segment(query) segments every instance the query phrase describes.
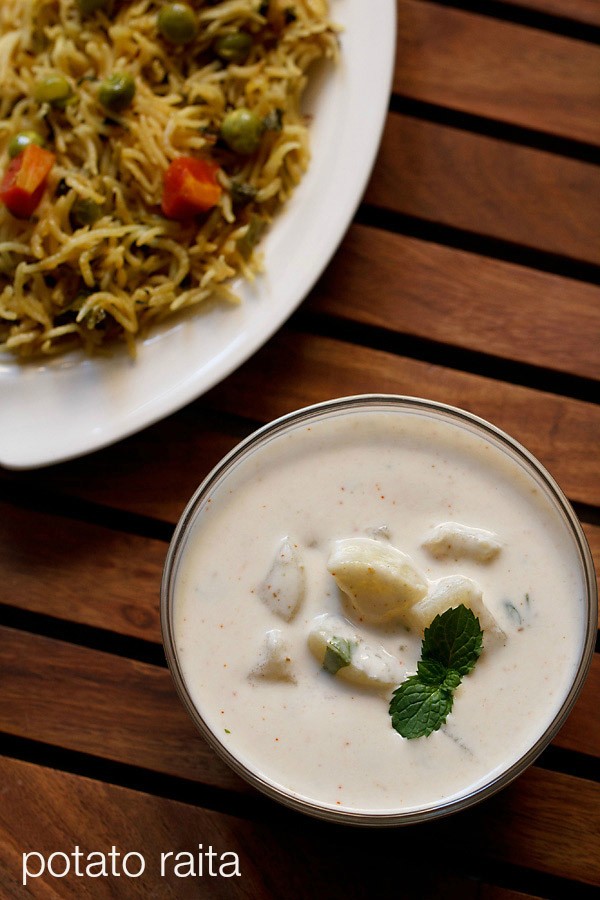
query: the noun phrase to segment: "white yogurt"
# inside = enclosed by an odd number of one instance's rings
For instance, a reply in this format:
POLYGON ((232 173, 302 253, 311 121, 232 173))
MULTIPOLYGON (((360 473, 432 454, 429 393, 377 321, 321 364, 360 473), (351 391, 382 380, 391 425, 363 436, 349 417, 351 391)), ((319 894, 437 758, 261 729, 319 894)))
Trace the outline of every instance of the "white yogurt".
POLYGON ((569 520, 545 483, 507 443, 465 417, 415 401, 381 401, 377 403, 338 407, 289 424, 279 433, 245 452, 200 494, 186 528, 177 536, 168 585, 168 627, 177 678, 214 744, 264 788, 309 811, 388 820, 454 804, 498 778, 526 755, 573 699, 572 685, 587 669, 591 633, 590 565, 578 526, 569 520), (382 647, 412 673, 420 654, 421 635, 396 620, 379 625, 358 622, 326 565, 336 540, 375 536, 407 554, 429 582, 457 574, 478 583, 486 606, 507 638, 484 641, 484 650, 475 667, 458 688, 447 724, 427 737, 405 740, 392 728, 388 708, 392 689, 375 690, 353 684, 323 670, 306 643, 314 618, 325 613, 346 616, 367 643, 382 647), (285 537, 295 547, 303 566, 303 599, 289 622, 261 598, 261 588, 285 537), (485 561, 462 554, 433 554, 426 545, 433 528, 449 521, 497 535, 501 550, 485 561), (278 646, 285 646, 289 678, 256 677, 274 628, 278 646))

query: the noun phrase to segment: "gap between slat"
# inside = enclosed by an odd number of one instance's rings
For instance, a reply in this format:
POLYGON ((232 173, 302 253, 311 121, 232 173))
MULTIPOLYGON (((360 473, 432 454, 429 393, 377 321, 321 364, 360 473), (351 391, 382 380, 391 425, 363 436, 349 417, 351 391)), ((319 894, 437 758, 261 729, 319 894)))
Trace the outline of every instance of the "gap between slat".
POLYGON ((358 224, 443 245, 450 248, 470 252, 474 254, 594 285, 600 284, 600 266, 553 252, 549 252, 492 236, 470 231, 459 227, 422 218, 364 202, 357 211, 355 220, 358 224))
MULTIPOLYGON (((479 0, 430 0, 437 5, 457 9, 499 20, 509 22, 596 45, 600 44, 600 25, 588 20, 582 21, 567 13, 561 14, 543 10, 537 1, 535 8, 527 4, 527 0, 488 0, 484 3, 479 0)), ((600 15, 597 20, 600 24, 600 15)))
POLYGON ((594 404, 600 404, 600 389, 598 381, 505 358, 412 335, 407 335, 364 323, 318 313, 310 314, 301 311, 291 319, 286 327, 295 331, 307 332, 324 337, 334 338, 353 344, 395 355, 435 364, 457 371, 466 371, 493 380, 513 384, 594 404))
POLYGON ((441 105, 412 97, 396 91, 391 95, 389 107, 391 113, 401 114, 432 123, 493 138, 504 142, 518 145, 593 164, 598 164, 600 159, 600 149, 595 145, 497 119, 489 118, 482 115, 441 105))

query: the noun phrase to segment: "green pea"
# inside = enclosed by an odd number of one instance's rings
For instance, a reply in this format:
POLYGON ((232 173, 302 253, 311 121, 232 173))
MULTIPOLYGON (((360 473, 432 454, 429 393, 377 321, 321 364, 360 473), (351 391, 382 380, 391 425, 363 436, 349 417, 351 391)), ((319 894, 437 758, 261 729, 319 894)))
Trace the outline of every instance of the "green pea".
POLYGON ((227 114, 221 126, 220 136, 230 149, 241 155, 250 155, 258 149, 264 129, 263 121, 253 112, 245 108, 238 108, 227 114))
POLYGON ((34 96, 35 100, 41 103, 47 103, 56 108, 64 109, 68 101, 73 95, 73 90, 68 80, 63 75, 57 74, 47 76, 36 83, 34 90, 34 96))
POLYGON ((160 34, 171 43, 181 45, 191 42, 196 36, 198 29, 198 21, 195 13, 187 4, 179 2, 165 4, 160 10, 157 17, 157 24, 160 34))
POLYGON ((110 112, 120 113, 130 106, 135 95, 136 88, 134 79, 132 75, 128 73, 114 73, 102 82, 99 88, 98 94, 98 98, 101 104, 110 112))
POLYGON ((111 0, 77 0, 77 5, 80 11, 84 15, 89 15, 99 10, 108 9, 111 5, 111 0))
POLYGON ((8 145, 8 154, 11 159, 17 156, 30 144, 36 144, 42 148, 44 145, 44 139, 37 132, 31 131, 24 131, 13 136, 8 145))
POLYGON ((101 207, 94 201, 88 198, 79 198, 72 206, 70 213, 71 224, 76 228, 91 225, 101 217, 102 213, 101 207))
POLYGON ((220 36, 216 39, 213 46, 214 51, 219 58, 228 63, 243 64, 248 57, 253 41, 252 36, 246 32, 240 31, 220 36))

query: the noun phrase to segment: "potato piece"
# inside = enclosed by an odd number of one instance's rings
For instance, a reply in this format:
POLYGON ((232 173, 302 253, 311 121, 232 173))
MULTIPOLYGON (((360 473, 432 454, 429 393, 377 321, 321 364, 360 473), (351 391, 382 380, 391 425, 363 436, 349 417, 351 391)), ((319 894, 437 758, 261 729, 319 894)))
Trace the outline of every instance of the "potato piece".
POLYGON ((302 602, 305 592, 305 582, 304 569, 298 549, 286 537, 281 542, 267 576, 258 588, 258 594, 271 610, 286 621, 290 621, 296 613, 302 602))
POLYGON ((446 577, 431 583, 428 595, 408 609, 404 618, 405 623, 423 630, 432 622, 435 617, 448 609, 463 605, 472 610, 479 620, 480 625, 484 632, 484 643, 496 638, 505 639, 506 635, 484 603, 481 589, 475 581, 459 575, 446 577))
POLYGON ((367 643, 358 633, 348 621, 338 616, 324 614, 315 619, 308 637, 309 648, 316 658, 331 674, 357 684, 378 689, 396 686, 404 680, 406 673, 400 662, 380 645, 367 643))
POLYGON ((292 660, 289 654, 287 645, 279 629, 273 629, 266 632, 264 642, 261 648, 257 663, 250 673, 249 678, 263 678, 278 681, 297 682, 293 671, 292 660))
POLYGON ((502 545, 495 533, 482 529, 468 526, 454 522, 445 522, 436 526, 422 544, 433 556, 439 559, 448 557, 456 559, 466 557, 478 562, 489 562, 497 556, 501 549, 502 545))
POLYGON ((328 569, 334 577, 339 587, 347 596, 356 613, 366 621, 377 623, 400 617, 405 609, 423 597, 427 591, 427 581, 417 570, 409 557, 391 545, 368 538, 360 537, 336 541, 327 563, 328 569))

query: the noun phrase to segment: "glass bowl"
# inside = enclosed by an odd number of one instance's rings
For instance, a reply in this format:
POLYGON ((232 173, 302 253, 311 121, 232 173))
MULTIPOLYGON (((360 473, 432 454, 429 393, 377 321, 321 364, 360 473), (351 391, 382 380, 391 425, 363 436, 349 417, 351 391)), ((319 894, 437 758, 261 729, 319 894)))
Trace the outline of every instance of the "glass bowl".
POLYGON ((420 398, 370 394, 328 401, 290 413, 257 430, 227 454, 201 483, 181 516, 167 554, 161 592, 161 614, 165 653, 178 693, 198 729, 220 757, 253 786, 294 809, 326 820, 366 825, 399 825, 433 819, 471 806, 504 787, 532 763, 559 731, 580 693, 592 659, 597 629, 597 592, 591 554, 577 517, 553 478, 523 446, 495 426, 463 410, 420 398), (484 630, 484 650, 475 667, 455 691, 453 708, 445 724, 428 736, 407 740, 393 730, 388 710, 393 687, 355 685, 324 670, 308 647, 307 637, 318 614, 340 615, 368 645, 391 652, 409 674, 415 671, 423 634, 400 618, 373 623, 362 619, 326 567, 334 542, 355 537, 404 551, 431 590, 442 581, 460 576, 482 588, 484 601, 495 619, 498 633, 484 630), (493 532, 501 549, 486 561, 457 546, 434 553, 423 536, 428 529, 446 521, 493 532), (286 592, 300 608, 290 610, 270 601, 264 586, 275 579, 286 592), (280 554, 294 565, 277 568, 280 554))

